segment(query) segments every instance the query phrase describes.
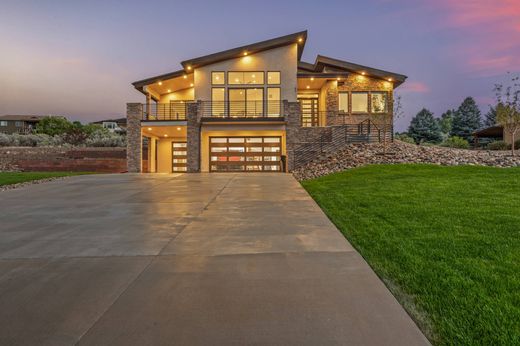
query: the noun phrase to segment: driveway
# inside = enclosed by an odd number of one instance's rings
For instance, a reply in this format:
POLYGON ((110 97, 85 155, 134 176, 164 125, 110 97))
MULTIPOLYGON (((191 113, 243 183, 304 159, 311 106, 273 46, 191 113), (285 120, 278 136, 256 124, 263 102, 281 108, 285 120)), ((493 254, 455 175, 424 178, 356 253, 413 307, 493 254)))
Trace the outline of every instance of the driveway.
POLYGON ((292 345, 342 344, 363 345, 420 345, 428 343, 417 327, 362 258, 344 238, 292 176, 284 174, 224 174, 138 175, 112 175, 80 176, 0 193, 0 344, 37 345, 134 345, 157 344, 195 345, 265 344, 292 345))

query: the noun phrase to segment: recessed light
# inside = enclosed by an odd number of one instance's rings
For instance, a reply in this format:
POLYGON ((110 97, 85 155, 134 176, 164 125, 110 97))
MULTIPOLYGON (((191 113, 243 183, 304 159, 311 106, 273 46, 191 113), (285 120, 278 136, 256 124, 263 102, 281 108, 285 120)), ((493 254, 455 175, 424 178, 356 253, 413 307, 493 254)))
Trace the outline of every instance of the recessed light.
POLYGON ((161 80, 160 82, 159 80, 158 85, 160 85, 161 87, 162 83, 161 80))
POLYGON ((308 85, 305 87, 308 89, 311 87, 308 85))
POLYGON ((186 79, 187 79, 187 75, 183 75, 183 78, 186 79))
POLYGON ((190 70, 193 68, 191 66, 187 66, 187 69, 190 70))
POLYGON ((394 79, 390 78, 388 80, 389 82, 393 82, 391 81, 394 79))
POLYGON ((244 52, 243 55, 246 56, 249 54, 246 52, 244 52))
POLYGON ((168 135, 166 134, 164 134, 164 137, 168 137, 168 135))
POLYGON ((190 83, 190 87, 193 87, 195 85, 192 83, 190 83))
POLYGON ((149 127, 148 130, 149 131, 151 131, 153 129, 149 127))
POLYGON ((365 72, 361 72, 362 76, 363 75, 367 74, 365 72))
POLYGON ((171 93, 171 89, 168 89, 167 92, 170 93, 171 93))
POLYGON ((182 129, 180 127, 176 127, 178 128, 176 129, 180 131, 182 129))
POLYGON ((300 37, 299 39, 298 37, 298 42, 300 42, 300 44, 303 40, 304 39, 300 37))
POLYGON ((338 81, 341 79, 338 77, 337 80, 338 81))
POLYGON ((314 77, 311 77, 310 80, 313 81, 314 81, 314 77))

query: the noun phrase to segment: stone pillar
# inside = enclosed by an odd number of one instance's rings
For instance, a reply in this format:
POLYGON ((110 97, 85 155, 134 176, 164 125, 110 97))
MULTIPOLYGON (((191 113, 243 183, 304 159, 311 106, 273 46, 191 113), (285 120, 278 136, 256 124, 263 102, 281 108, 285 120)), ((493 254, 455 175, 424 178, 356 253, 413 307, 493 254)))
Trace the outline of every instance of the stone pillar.
POLYGON ((187 108, 187 116, 186 114, 187 122, 187 172, 191 173, 200 172, 200 166, 201 124, 200 120, 201 118, 202 106, 200 101, 188 103, 187 108))
POLYGON ((142 146, 141 125, 141 121, 143 110, 142 104, 138 103, 128 103, 127 108, 127 169, 129 173, 140 173, 142 168, 142 146))
POLYGON ((285 100, 283 102, 284 115, 286 123, 286 150, 288 170, 290 173, 294 168, 294 163, 295 147, 299 139, 299 132, 301 128, 301 111, 299 102, 289 102, 285 100))

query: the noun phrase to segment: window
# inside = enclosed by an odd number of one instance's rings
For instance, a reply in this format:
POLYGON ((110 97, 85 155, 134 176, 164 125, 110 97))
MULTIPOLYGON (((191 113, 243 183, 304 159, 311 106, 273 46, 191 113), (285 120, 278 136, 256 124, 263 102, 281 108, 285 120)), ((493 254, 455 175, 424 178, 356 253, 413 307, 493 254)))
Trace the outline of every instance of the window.
POLYGON ((262 115, 263 111, 263 88, 252 88, 248 89, 228 89, 229 97, 229 112, 230 116, 235 116, 239 117, 244 116, 257 116, 262 115))
POLYGON ((224 100, 225 94, 225 89, 223 88, 212 88, 212 115, 215 116, 224 116, 225 114, 225 102, 224 104, 225 98, 224 100))
POLYGON ((368 113, 368 93, 366 92, 352 92, 352 113, 368 113))
POLYGON ((280 84, 280 72, 272 71, 268 71, 270 72, 267 72, 268 79, 267 84, 280 84))
POLYGON ((212 72, 212 84, 215 85, 221 85, 225 84, 225 73, 223 72, 212 72))
POLYGON ((4 127, 8 126, 8 122, 6 121, 0 121, 0 126, 4 127))
POLYGON ((371 95, 371 107, 372 113, 386 113, 387 111, 387 93, 385 92, 372 92, 371 95))
POLYGON ((15 124, 16 127, 22 127, 23 126, 23 122, 21 121, 16 121, 15 124))
POLYGON ((238 85, 249 84, 249 85, 264 84, 264 72, 260 71, 255 71, 251 72, 228 72, 228 84, 234 85, 238 85))
POLYGON ((339 112, 345 113, 349 113, 349 94, 346 92, 341 92, 337 95, 339 95, 339 101, 338 99, 339 108, 339 112))
POLYGON ((280 116, 281 114, 281 95, 280 88, 274 88, 270 87, 268 88, 267 89, 267 110, 268 116, 280 116))

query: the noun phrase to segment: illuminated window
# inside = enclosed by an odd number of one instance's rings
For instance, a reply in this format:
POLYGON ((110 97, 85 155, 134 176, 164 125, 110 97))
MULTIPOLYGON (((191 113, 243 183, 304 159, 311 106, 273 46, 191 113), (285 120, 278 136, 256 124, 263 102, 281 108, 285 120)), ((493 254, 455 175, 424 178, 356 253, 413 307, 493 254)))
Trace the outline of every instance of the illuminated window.
POLYGON ((355 113, 368 113, 368 93, 366 92, 352 92, 352 112, 355 113))
POLYGON ((228 72, 228 84, 235 85, 241 85, 245 84, 250 85, 264 84, 264 72, 260 71, 254 71, 250 72, 228 72))
POLYGON ((225 73, 223 72, 212 72, 212 84, 215 85, 221 85, 225 84, 225 73))
POLYGON ((372 113, 386 113, 387 111, 387 93, 385 92, 372 92, 371 95, 371 107, 372 113))
POLYGON ((280 84, 280 72, 270 71, 268 73, 267 71, 268 81, 267 79, 267 84, 280 84))
POLYGON ((339 107, 339 111, 345 113, 349 113, 349 94, 346 92, 340 92, 338 98, 339 98, 338 103, 339 107))
POLYGON ((225 89, 223 88, 212 88, 212 115, 215 116, 224 116, 225 114, 225 89))
POLYGON ((280 116, 281 114, 281 95, 280 88, 267 88, 267 106, 268 116, 280 116))

